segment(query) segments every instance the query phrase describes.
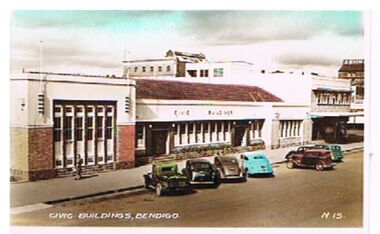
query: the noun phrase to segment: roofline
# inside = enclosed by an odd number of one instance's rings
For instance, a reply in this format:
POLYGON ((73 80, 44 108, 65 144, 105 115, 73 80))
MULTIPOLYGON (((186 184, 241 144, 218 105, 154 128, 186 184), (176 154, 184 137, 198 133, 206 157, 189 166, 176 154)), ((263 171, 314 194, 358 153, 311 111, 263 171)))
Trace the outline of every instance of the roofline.
POLYGON ((146 62, 161 61, 174 61, 177 59, 173 57, 169 57, 169 58, 152 59, 147 59, 131 60, 123 60, 122 63, 127 63, 142 62, 146 62))

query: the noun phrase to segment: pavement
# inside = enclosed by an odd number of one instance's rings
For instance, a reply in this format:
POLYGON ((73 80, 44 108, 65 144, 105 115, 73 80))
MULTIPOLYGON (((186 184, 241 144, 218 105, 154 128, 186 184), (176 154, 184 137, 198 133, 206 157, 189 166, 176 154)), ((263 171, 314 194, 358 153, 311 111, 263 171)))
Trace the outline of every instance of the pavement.
MULTIPOLYGON (((45 204, 53 204, 58 202, 85 198, 95 196, 127 191, 142 188, 144 183, 143 176, 147 171, 151 170, 151 165, 146 165, 130 169, 104 172, 96 174, 86 174, 82 180, 75 180, 74 177, 67 177, 29 182, 12 182, 10 186, 10 202, 11 212, 19 213, 23 211, 29 211, 34 209, 39 209, 45 204)), ((288 151, 298 148, 296 147, 289 147, 277 149, 256 151, 265 153, 272 164, 284 162, 284 157, 288 151)), ((364 145, 362 142, 341 145, 346 152, 363 149, 364 145)), ((185 161, 179 161, 178 163, 180 170, 184 165, 185 161)), ((214 157, 206 157, 210 162, 214 157)), ((322 142, 313 142, 317 144, 322 142)))

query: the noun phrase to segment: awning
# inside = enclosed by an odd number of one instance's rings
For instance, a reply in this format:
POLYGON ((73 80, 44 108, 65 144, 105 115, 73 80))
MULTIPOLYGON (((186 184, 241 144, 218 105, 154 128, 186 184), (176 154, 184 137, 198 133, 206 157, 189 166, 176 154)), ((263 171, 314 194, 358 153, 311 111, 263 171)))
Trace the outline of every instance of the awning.
POLYGON ((364 112, 313 112, 310 114, 311 118, 315 118, 330 117, 351 117, 360 116, 364 116, 364 112))

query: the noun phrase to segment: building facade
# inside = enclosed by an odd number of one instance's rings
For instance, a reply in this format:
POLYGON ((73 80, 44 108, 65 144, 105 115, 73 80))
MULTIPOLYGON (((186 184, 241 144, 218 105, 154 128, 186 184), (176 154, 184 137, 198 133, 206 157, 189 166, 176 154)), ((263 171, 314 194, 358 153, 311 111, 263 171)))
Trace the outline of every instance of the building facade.
MULTIPOLYGON (((194 61, 185 64, 185 76, 176 76, 174 80, 200 83, 256 85, 280 97, 287 106, 292 106, 296 109, 301 107, 306 108, 312 120, 312 140, 343 141, 347 135, 347 124, 353 119, 363 119, 363 112, 357 111, 351 114, 353 102, 357 104, 363 101, 363 93, 361 87, 364 75, 363 70, 359 71, 362 67, 364 70, 364 60, 359 60, 351 61, 345 60, 344 64, 339 73, 343 78, 319 76, 318 74, 306 74, 302 72, 300 74, 280 72, 265 72, 254 68, 253 64, 242 61, 211 62, 205 59, 200 61, 194 61), (294 92, 285 89, 282 87, 291 87, 294 92)), ((173 80, 170 77, 158 76, 153 77, 147 76, 145 77, 158 79, 173 80)))
POLYGON ((51 178, 61 174, 71 173, 76 164, 77 154, 82 158, 86 169, 106 169, 129 168, 134 166, 135 124, 135 84, 133 80, 100 77, 96 76, 83 76, 68 74, 26 72, 18 77, 12 77, 11 82, 11 174, 15 179, 24 179, 33 180, 51 178))
POLYGON ((139 157, 176 154, 183 151, 190 152, 195 151, 201 154, 210 147, 220 149, 234 147, 241 148, 253 146, 260 144, 267 148, 277 148, 292 145, 298 145, 307 143, 311 141, 311 120, 308 111, 308 107, 289 105, 274 95, 258 87, 243 85, 219 84, 199 83, 168 80, 146 79, 137 79, 136 128, 136 159, 139 157))
MULTIPOLYGON (((353 91, 351 101, 351 111, 354 112, 364 113, 364 107, 365 85, 365 72, 364 67, 365 69, 365 64, 364 59, 344 59, 341 67, 338 72, 339 78, 346 79, 351 81, 351 86, 353 91)), ((357 116, 350 117, 349 123, 352 125, 357 126, 363 127, 364 123, 364 119, 363 115, 357 116)))

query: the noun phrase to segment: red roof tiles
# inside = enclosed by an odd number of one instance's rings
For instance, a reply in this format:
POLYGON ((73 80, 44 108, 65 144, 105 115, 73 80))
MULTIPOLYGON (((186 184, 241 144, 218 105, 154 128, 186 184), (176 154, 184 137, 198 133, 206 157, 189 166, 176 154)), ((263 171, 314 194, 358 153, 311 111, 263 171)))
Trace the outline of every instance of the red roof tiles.
POLYGON ((221 101, 255 102, 282 102, 282 100, 276 96, 256 86, 224 84, 193 83, 189 82, 146 79, 136 79, 136 85, 137 99, 154 99, 177 100, 198 100, 221 101))

